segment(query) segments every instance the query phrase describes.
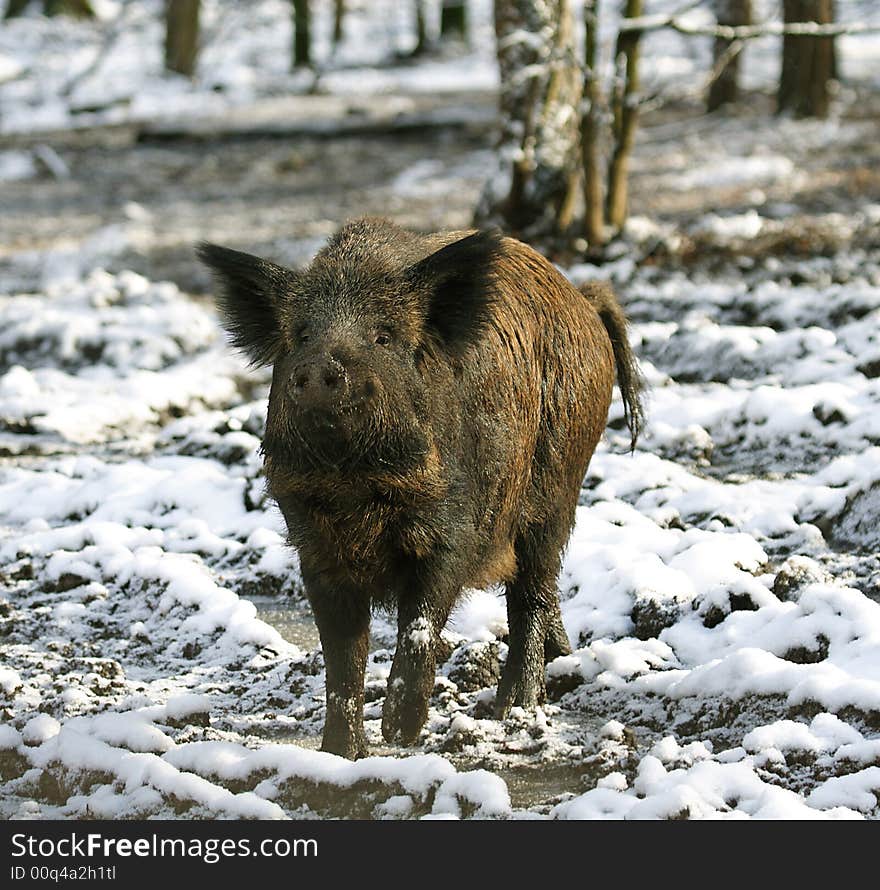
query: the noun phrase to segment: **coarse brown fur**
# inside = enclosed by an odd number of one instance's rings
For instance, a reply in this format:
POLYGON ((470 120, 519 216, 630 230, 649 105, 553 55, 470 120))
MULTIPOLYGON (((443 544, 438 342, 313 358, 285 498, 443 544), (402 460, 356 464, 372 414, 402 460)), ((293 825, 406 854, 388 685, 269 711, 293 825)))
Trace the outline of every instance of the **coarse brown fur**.
POLYGON ((224 248, 203 244, 199 254, 218 276, 222 315, 235 343, 256 362, 274 365, 263 451, 269 488, 283 511, 320 632, 327 671, 327 711, 323 748, 352 758, 364 754, 363 685, 370 612, 375 606, 397 607, 398 642, 383 710, 383 733, 387 739, 413 743, 424 723, 435 672, 434 645, 463 589, 504 583, 507 595, 510 646, 495 705, 501 717, 513 706, 533 707, 544 698, 544 660, 571 651, 560 617, 556 585, 561 553, 571 531, 581 482, 606 422, 616 370, 634 443, 642 423, 639 370, 626 341, 626 320, 611 290, 594 284, 579 293, 546 259, 524 244, 489 231, 422 236, 407 232, 382 219, 361 219, 348 224, 298 273, 224 248))

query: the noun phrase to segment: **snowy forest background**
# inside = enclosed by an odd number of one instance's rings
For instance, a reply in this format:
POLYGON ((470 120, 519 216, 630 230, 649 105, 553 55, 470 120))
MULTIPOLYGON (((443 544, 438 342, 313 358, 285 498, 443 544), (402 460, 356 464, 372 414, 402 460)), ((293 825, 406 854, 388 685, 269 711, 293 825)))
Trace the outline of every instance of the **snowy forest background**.
POLYGON ((173 0, 7 0, 0 32, 0 818, 877 818, 880 812, 880 10, 869 0, 504 0, 310 0, 173 0), (489 719, 507 632, 502 592, 474 590, 450 622, 425 732, 411 751, 384 745, 378 724, 395 638, 393 618, 375 616, 367 682, 367 734, 374 757, 351 763, 317 751, 324 710, 322 656, 277 509, 264 497, 259 453, 268 381, 226 347, 193 243, 210 240, 293 265, 304 263, 346 218, 375 213, 422 232, 495 222, 545 252, 575 281, 611 280, 633 322, 631 336, 651 388, 646 435, 630 457, 619 401, 588 473, 558 588, 573 654, 548 665, 548 703, 537 713, 489 719))

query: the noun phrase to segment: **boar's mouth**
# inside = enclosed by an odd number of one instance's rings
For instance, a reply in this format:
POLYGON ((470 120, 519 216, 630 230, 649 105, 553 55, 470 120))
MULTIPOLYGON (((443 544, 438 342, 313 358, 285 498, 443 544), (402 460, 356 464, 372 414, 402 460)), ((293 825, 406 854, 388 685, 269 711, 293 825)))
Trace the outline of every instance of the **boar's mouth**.
POLYGON ((430 448, 426 434, 418 425, 383 425, 380 413, 366 409, 362 401, 338 406, 328 412, 298 412, 281 417, 269 417, 261 450, 274 467, 302 473, 327 472, 349 476, 362 475, 377 472, 387 473, 390 466, 403 473, 423 465, 430 448))
POLYGON ((262 445, 263 453, 274 460, 282 461, 288 468, 301 470, 336 469, 359 465, 373 448, 377 435, 373 418, 362 399, 311 408, 288 408, 282 413, 275 414, 270 410, 262 445))
POLYGON ((262 448, 263 452, 270 457, 284 460, 287 464, 304 468, 325 468, 337 466, 355 460, 368 446, 369 434, 363 428, 364 424, 357 422, 363 407, 353 404, 335 406, 332 410, 303 410, 289 415, 282 420, 268 421, 262 448))

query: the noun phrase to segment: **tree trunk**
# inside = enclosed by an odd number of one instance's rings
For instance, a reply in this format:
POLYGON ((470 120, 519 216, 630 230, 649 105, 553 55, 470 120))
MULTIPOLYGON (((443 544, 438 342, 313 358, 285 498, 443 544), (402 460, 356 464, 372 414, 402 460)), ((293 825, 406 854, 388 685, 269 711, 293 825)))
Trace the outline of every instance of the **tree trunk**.
POLYGON ((599 0, 585 0, 584 10, 585 24, 585 68, 583 94, 585 107, 581 117, 581 146, 584 192, 584 234, 590 247, 602 246, 606 241, 604 208, 603 177, 601 167, 600 137, 601 119, 600 113, 601 91, 597 67, 598 55, 598 30, 599 0))
MULTIPOLYGON (((830 80, 838 80, 838 55, 837 51, 838 47, 837 41, 832 38, 830 42, 831 46, 830 75, 830 80)), ((836 0, 829 0, 830 10, 830 22, 836 21, 836 0)))
MULTIPOLYGON (((638 117, 637 95, 639 87, 639 77, 638 68, 641 33, 637 31, 619 32, 615 54, 616 82, 614 92, 614 113, 613 130, 614 142, 608 175, 607 210, 607 220, 613 228, 619 230, 626 220, 628 200, 628 174, 629 160, 634 143, 638 117)), ((641 16, 643 11, 643 0, 626 0, 625 18, 635 18, 641 16)))
POLYGON ((198 49, 199 25, 199 0, 166 0, 165 13, 166 28, 165 39, 165 68, 190 77, 194 74, 198 49))
POLYGON ((311 66, 310 43, 310 12, 308 0, 292 0, 294 23, 294 29, 292 53, 292 69, 311 66))
POLYGON ((4 14, 4 19, 10 19, 21 15, 29 4, 30 0, 8 0, 4 14))
MULTIPOLYGON (((711 112, 727 104, 735 102, 738 97, 738 83, 741 53, 737 48, 732 49, 733 41, 720 38, 714 40, 713 63, 713 70, 715 77, 710 86, 707 101, 707 110, 711 112)), ((752 24, 751 0, 715 0, 716 16, 719 24, 735 26, 752 24)))
POLYGON ((412 54, 417 55, 422 54, 428 47, 427 29, 424 6, 424 0, 414 0, 417 42, 412 54))
POLYGON ((580 102, 581 79, 575 59, 573 24, 568 0, 495 0, 495 18, 501 85, 500 93, 501 135, 497 156, 500 170, 486 185, 475 213, 477 225, 496 224, 524 237, 545 237, 558 234, 566 228, 579 187, 579 123, 577 111, 580 102))
POLYGON ((465 40, 467 33, 467 25, 466 4, 465 0, 444 0, 441 8, 440 29, 440 36, 442 40, 449 39, 465 40))
POLYGON ((334 16, 332 42, 334 47, 338 45, 341 41, 343 36, 343 22, 346 10, 345 5, 345 0, 334 0, 334 16))
MULTIPOLYGON (((835 65, 834 37, 787 36, 783 38, 782 63, 778 94, 777 111, 790 112, 799 117, 827 117, 830 102, 829 85, 834 73, 835 65)), ((784 22, 789 23, 814 21, 823 24, 833 23, 834 17, 833 0, 783 0, 784 22)))

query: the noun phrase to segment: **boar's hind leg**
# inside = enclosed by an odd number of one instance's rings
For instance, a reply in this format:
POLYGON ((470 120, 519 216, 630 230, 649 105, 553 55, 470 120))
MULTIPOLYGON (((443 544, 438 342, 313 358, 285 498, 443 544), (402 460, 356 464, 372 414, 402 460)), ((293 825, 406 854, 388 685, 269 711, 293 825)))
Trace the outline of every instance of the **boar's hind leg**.
POLYGON ((367 754, 363 723, 365 665, 369 646, 369 600, 354 593, 332 592, 306 580, 306 586, 320 635, 326 671, 326 716, 321 749, 353 760, 367 754))
POLYGON ((398 629, 397 646, 388 682, 382 717, 382 733, 387 741, 409 745, 416 741, 428 715, 428 704, 435 680, 437 640, 440 632, 445 625, 458 591, 449 591, 447 595, 415 596, 398 603, 398 629))
POLYGON ((508 654, 497 693, 495 711, 499 718, 505 717, 513 706, 532 709, 543 702, 545 694, 545 662, 572 651, 561 618, 556 582, 560 564, 560 553, 568 532, 567 528, 559 529, 559 535, 543 526, 539 529, 531 529, 517 540, 516 549, 518 569, 517 576, 506 588, 509 635, 508 654))

